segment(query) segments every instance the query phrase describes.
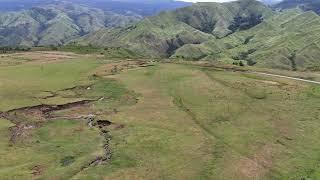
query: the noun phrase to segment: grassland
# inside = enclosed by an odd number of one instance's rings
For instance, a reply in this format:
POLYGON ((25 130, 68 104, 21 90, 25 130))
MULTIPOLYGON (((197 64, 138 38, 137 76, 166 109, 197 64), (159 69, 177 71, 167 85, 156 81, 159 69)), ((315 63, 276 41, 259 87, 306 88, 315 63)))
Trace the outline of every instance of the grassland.
MULTIPOLYGON (((1 98, 1 111, 6 112, 5 119, 1 119, 1 146, 0 151, 1 157, 0 166, 2 179, 32 179, 36 177, 50 178, 58 179, 71 177, 87 166, 92 161, 104 153, 103 147, 105 140, 101 135, 99 129, 88 127, 87 120, 78 117, 84 117, 91 113, 98 111, 102 114, 106 114, 114 112, 119 104, 124 105, 134 101, 134 94, 126 90, 124 86, 111 79, 104 80, 99 77, 91 76, 95 73, 95 69, 106 62, 98 58, 84 58, 74 55, 72 59, 66 57, 62 60, 58 59, 53 60, 49 58, 40 60, 31 58, 16 65, 1 64, 1 86, 0 90, 1 98), (64 109, 53 112, 49 120, 46 114, 39 109, 32 109, 32 107, 61 105, 80 102, 86 100, 90 101, 100 98, 98 102, 81 106, 77 105, 64 109), (7 112, 14 109, 21 109, 13 112, 7 112)), ((12 54, 6 57, 14 62, 16 57, 22 54, 12 54)), ((59 58, 67 53, 59 52, 52 52, 50 57, 54 54, 59 58)), ((40 52, 29 52, 23 55, 26 57, 32 53, 36 56, 40 52)))
MULTIPOLYGON (((112 119, 129 125, 123 133, 119 132, 113 136, 122 136, 125 140, 114 148, 125 148, 126 156, 139 158, 129 160, 138 163, 125 170, 116 171, 107 177, 122 179, 131 178, 180 179, 240 179, 271 179, 310 177, 317 171, 316 163, 317 149, 315 143, 319 134, 311 129, 316 128, 319 113, 315 105, 319 103, 319 98, 316 92, 319 87, 310 87, 306 84, 302 85, 289 81, 278 79, 276 81, 250 75, 206 69, 199 69, 191 66, 164 64, 153 68, 129 72, 118 76, 119 79, 137 92, 142 94, 142 98, 137 105, 131 107, 126 111, 113 115, 112 119)), ((100 170, 93 169, 85 173, 84 178, 104 172, 102 166, 100 170)))
POLYGON ((0 121, 0 176, 9 179, 53 178, 58 179, 303 179, 319 179, 320 135, 318 130, 320 115, 320 86, 283 79, 266 77, 245 72, 233 72, 190 64, 152 63, 129 61, 111 61, 95 56, 82 56, 69 59, 48 62, 30 61, 15 65, 1 65, 0 70, 1 85, 0 92, 1 98, 0 111, 6 111, 23 107, 44 104, 62 104, 87 100, 100 100, 53 112, 51 118, 43 117, 30 117, 30 111, 14 111, 8 117, 17 117, 13 120, 3 117, 0 121), (92 165, 88 165, 94 159, 105 153, 103 147, 106 142, 101 130, 97 127, 88 127, 87 120, 81 117, 90 114, 95 114, 97 119, 107 120, 113 123, 106 128, 111 137, 109 144, 112 156, 105 162, 92 165), (12 130, 27 122, 36 122, 40 124, 23 133, 16 141, 12 141, 12 130))

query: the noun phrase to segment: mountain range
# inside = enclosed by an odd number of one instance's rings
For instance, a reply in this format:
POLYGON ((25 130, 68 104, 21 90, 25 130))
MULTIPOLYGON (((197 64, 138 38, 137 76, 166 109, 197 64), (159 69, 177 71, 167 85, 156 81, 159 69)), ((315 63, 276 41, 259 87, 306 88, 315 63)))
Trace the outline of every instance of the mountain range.
POLYGON ((235 2, 221 3, 199 3, 169 11, 163 11, 156 15, 143 17, 147 14, 140 14, 136 11, 125 11, 102 8, 96 8, 90 3, 84 4, 58 1, 48 4, 13 12, 3 12, 0 16, 0 45, 5 46, 14 46, 18 45, 31 46, 41 46, 69 44, 74 45, 88 45, 100 47, 121 47, 146 57, 154 57, 177 58, 187 60, 198 60, 221 61, 226 63, 243 64, 254 66, 292 70, 320 70, 320 62, 317 58, 320 54, 319 44, 320 36, 320 18, 318 14, 319 2, 312 0, 285 0, 277 4, 270 6, 256 0, 240 0, 235 2))
POLYGON ((38 6, 43 6, 53 4, 59 2, 66 2, 83 5, 93 8, 97 8, 106 11, 111 11, 120 14, 125 15, 129 15, 133 14, 141 16, 148 16, 155 15, 161 11, 166 10, 170 10, 179 8, 191 5, 191 3, 181 1, 167 0, 0 0, 0 11, 16 11, 23 10, 38 6))
POLYGON ((320 62, 317 58, 320 54, 319 47, 320 34, 318 30, 320 27, 320 18, 314 11, 303 11, 306 9, 297 9, 295 5, 293 10, 284 8, 279 11, 275 11, 271 8, 257 1, 251 0, 242 0, 240 1, 225 3, 197 3, 192 6, 183 8, 168 12, 164 12, 156 16, 147 18, 140 22, 126 28, 114 28, 104 29, 87 35, 77 40, 76 43, 81 45, 114 46, 124 47, 144 55, 156 57, 160 56, 174 58, 181 58, 187 60, 199 60, 220 61, 237 64, 242 63, 263 67, 276 68, 291 70, 309 70, 319 68, 320 62))
POLYGON ((144 20, 126 28, 122 28, 104 29, 83 37, 79 41, 80 44, 85 44, 87 43, 102 46, 123 46, 145 55, 154 56, 170 56, 179 48, 186 44, 199 44, 211 40, 222 38, 240 29, 248 29, 257 24, 265 17, 269 16, 273 13, 272 10, 265 6, 260 2, 248 0, 243 0, 229 3, 197 3, 192 6, 183 8, 168 12, 163 12, 156 16, 145 18, 144 20), (234 23, 236 19, 244 22, 234 23))
POLYGON ((93 32, 105 27, 122 27, 142 19, 142 16, 127 16, 108 11, 104 11, 100 9, 92 8, 67 2, 56 2, 51 4, 42 6, 35 7, 25 10, 6 12, 0 13, 0 44, 3 46, 37 46, 60 45, 71 39, 81 36, 88 33, 93 32))
POLYGON ((123 0, 119 1, 109 0, 94 0, 90 1, 84 0, 72 0, 68 1, 58 0, 0 0, 0 46, 37 46, 62 45, 70 40, 101 29, 107 27, 123 27, 141 20, 145 16, 154 15, 163 10, 168 10, 186 6, 191 3, 171 1, 172 0, 149 1, 150 0, 129 1, 123 0))

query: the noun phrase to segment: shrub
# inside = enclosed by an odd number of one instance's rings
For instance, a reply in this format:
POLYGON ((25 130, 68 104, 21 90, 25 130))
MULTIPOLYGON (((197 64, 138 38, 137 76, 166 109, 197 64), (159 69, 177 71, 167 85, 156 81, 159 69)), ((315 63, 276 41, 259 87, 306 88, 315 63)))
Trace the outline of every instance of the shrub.
POLYGON ((75 157, 73 156, 68 156, 64 157, 62 160, 61 158, 60 164, 61 162, 61 166, 66 167, 64 166, 68 166, 74 162, 75 162, 75 157))

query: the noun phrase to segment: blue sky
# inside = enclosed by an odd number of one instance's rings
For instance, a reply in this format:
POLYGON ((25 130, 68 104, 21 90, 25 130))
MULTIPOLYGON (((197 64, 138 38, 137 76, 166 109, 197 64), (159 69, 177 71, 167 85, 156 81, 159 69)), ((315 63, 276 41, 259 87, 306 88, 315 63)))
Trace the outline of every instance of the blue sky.
POLYGON ((182 0, 180 1, 191 2, 228 2, 233 0, 182 0))
MULTIPOLYGON (((179 1, 192 2, 225 2, 236 1, 234 0, 181 0, 179 1)), ((282 0, 273 0, 274 2, 278 2, 282 0)))

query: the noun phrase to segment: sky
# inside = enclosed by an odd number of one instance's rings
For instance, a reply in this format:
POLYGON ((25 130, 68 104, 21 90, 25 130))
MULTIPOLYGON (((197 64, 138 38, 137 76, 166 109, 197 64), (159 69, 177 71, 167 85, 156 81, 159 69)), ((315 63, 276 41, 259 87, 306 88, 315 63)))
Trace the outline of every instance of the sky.
MULTIPOLYGON (((234 0, 180 0, 178 1, 192 2, 225 2, 236 1, 234 0)), ((275 2, 279 2, 282 0, 271 0, 275 2)), ((263 0, 259 0, 261 1, 263 0)))
POLYGON ((181 0, 179 1, 192 2, 226 2, 235 1, 233 0, 181 0))

